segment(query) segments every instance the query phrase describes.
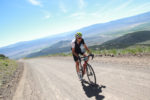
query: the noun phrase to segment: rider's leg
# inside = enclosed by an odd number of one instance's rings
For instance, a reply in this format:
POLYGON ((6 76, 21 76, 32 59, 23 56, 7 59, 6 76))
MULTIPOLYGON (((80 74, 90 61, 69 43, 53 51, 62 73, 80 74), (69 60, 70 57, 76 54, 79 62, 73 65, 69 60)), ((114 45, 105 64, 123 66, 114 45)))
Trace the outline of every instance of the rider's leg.
POLYGON ((80 62, 76 61, 76 67, 78 74, 79 72, 79 63, 80 62))
POLYGON ((79 63, 78 59, 74 54, 73 57, 76 64, 76 69, 78 73, 79 71, 79 63))
POLYGON ((79 70, 79 65, 78 56, 77 58, 74 54, 73 56, 74 60, 76 64, 76 68, 78 76, 79 76, 80 80, 82 80, 82 75, 79 70))
POLYGON ((76 67, 78 76, 81 81, 82 79, 82 73, 80 73, 79 68, 79 63, 80 62, 76 61, 76 67))
MULTIPOLYGON (((87 67, 87 63, 89 59, 88 57, 88 59, 87 61, 84 61, 83 67, 84 71, 83 69, 83 76, 85 74, 86 68, 87 67)), ((84 54, 83 54, 84 57, 88 55, 84 54)))

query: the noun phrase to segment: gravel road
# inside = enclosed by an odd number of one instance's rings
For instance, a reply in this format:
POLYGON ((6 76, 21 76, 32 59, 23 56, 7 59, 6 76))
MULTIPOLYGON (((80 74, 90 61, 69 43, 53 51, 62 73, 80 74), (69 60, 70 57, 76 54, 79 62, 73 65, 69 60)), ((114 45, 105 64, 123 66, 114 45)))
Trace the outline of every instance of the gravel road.
MULTIPOLYGON (((20 81, 14 96, 12 100, 150 100, 150 68, 149 64, 141 64, 143 65, 138 64, 122 63, 121 64, 120 59, 118 63, 110 62, 105 59, 106 61, 96 58, 97 59, 89 62, 93 67, 95 71, 97 79, 97 84, 95 87, 91 86, 88 82, 81 83, 78 78, 76 72, 75 68, 75 64, 72 58, 54 57, 55 58, 49 57, 44 57, 42 58, 38 58, 22 60, 24 64, 24 70, 23 75, 20 81)), ((150 62, 148 58, 147 60, 149 62, 150 62)))

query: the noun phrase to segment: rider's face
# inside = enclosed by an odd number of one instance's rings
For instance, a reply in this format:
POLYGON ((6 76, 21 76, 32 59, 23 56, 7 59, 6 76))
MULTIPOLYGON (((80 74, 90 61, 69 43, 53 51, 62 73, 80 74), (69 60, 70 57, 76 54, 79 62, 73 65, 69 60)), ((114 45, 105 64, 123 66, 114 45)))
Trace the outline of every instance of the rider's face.
POLYGON ((77 37, 77 41, 79 41, 79 43, 82 39, 82 37, 77 37))

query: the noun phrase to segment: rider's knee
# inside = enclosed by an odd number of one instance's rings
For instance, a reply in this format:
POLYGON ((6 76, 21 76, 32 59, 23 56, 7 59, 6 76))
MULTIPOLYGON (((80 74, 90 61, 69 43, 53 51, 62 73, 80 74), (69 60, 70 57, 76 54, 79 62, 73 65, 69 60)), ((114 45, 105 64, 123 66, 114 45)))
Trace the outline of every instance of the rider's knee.
POLYGON ((78 60, 76 63, 77 67, 79 64, 78 60))

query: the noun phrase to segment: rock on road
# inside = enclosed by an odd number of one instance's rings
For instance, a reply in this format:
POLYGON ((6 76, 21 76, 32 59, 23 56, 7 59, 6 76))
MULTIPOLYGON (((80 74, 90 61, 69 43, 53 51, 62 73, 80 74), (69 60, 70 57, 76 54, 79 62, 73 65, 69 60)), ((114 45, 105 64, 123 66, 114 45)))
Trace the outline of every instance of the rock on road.
POLYGON ((78 78, 76 73, 75 64, 72 58, 54 57, 55 58, 49 57, 38 58, 22 60, 24 64, 24 70, 23 75, 20 81, 14 96, 12 100, 150 100, 150 66, 146 65, 123 64, 117 63, 106 63, 99 61, 90 61, 90 63, 93 67, 95 71, 97 79, 97 86, 94 87, 86 83, 81 84, 81 83, 78 78))

